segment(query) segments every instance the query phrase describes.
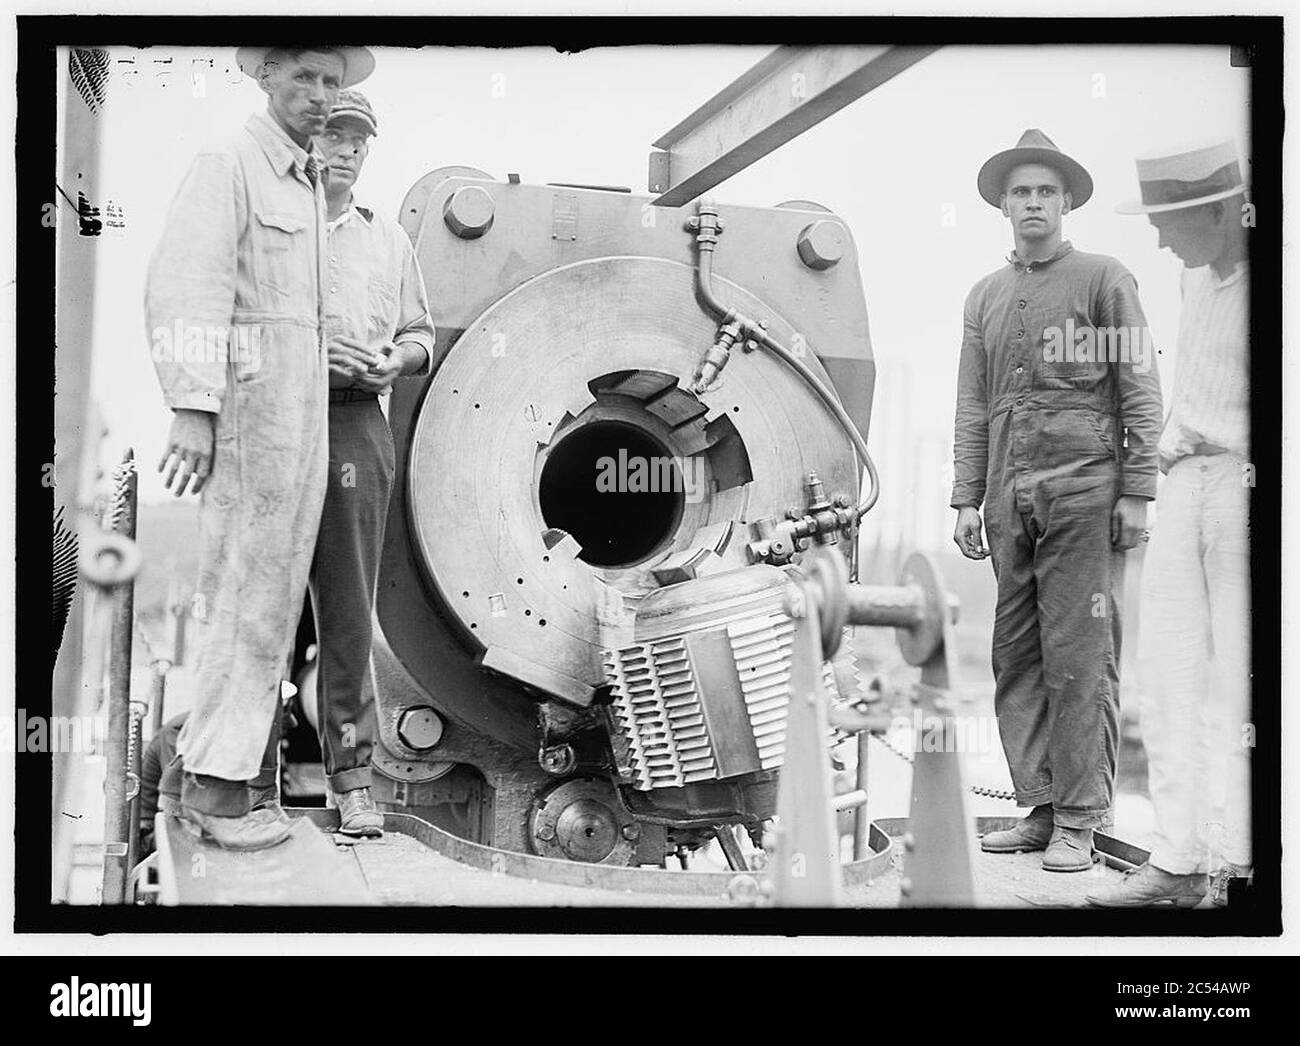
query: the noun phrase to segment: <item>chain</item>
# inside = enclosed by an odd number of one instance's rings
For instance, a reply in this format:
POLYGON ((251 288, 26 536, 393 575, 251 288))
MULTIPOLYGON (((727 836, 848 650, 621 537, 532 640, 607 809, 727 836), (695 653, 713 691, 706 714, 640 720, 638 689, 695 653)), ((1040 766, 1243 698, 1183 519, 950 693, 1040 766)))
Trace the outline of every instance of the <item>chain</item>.
POLYGON ((894 746, 887 736, 882 734, 870 733, 869 736, 872 740, 876 740, 892 753, 909 765, 914 765, 914 757, 910 754, 899 749, 894 746))
MULTIPOLYGON (((1016 801, 1015 792, 972 785, 968 788, 973 795, 1011 801, 1016 801)), ((868 736, 880 743, 889 751, 910 765, 914 765, 914 756, 897 748, 887 735, 872 733, 868 736)))
POLYGON ((126 507, 127 488, 129 480, 136 473, 136 467, 134 459, 125 459, 113 469, 113 480, 114 486, 111 506, 108 520, 106 521, 107 529, 116 531, 126 507))
POLYGON ((974 795, 1010 801, 1015 801, 1016 797, 1015 792, 972 785, 969 789, 974 795))

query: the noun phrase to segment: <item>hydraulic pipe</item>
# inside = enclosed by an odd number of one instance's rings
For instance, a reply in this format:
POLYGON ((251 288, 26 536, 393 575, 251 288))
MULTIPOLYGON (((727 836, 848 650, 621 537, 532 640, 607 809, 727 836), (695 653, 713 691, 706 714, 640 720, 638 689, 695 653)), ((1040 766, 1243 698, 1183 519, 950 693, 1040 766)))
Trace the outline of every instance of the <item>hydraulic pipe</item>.
POLYGON ((869 483, 867 492, 855 511, 859 520, 874 506, 879 496, 878 474, 865 442, 854 423, 831 390, 796 356, 756 322, 722 303, 712 290, 712 257, 721 223, 711 205, 702 201, 692 225, 697 231, 696 239, 698 258, 696 269, 698 293, 704 305, 719 318, 723 325, 736 324, 741 330, 740 342, 751 340, 769 350, 798 374, 815 392, 849 437, 868 474, 869 483))

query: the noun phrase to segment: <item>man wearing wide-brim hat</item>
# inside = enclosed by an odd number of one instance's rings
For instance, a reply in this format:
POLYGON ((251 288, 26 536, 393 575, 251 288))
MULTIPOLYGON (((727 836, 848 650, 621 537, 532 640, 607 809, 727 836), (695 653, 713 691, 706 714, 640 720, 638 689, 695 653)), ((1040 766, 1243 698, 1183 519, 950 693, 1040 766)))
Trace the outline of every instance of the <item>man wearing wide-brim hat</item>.
POLYGON ((981 197, 1010 221, 1015 248, 1004 265, 976 283, 965 304, 954 439, 955 480, 951 503, 958 513, 954 540, 967 559, 992 558, 998 590, 992 654, 999 730, 1019 804, 1032 812, 1011 829, 984 835, 980 846, 987 852, 1044 851, 1043 869, 1067 873, 1091 868, 1093 830, 1111 823, 1117 751, 1121 614, 1125 552, 1142 540, 1147 502, 1155 495, 1161 404, 1152 348, 1134 279, 1115 258, 1075 250, 1062 236, 1062 219, 1093 196, 1088 171, 1038 130, 1028 130, 1015 145, 985 162, 976 181, 981 197), (988 550, 980 536, 987 525, 988 550))
POLYGON ((1215 872, 1211 891, 1217 903, 1225 903, 1228 880, 1248 877, 1252 860, 1250 830, 1250 706, 1249 453, 1249 287, 1247 227, 1252 221, 1236 145, 1228 138, 1188 148, 1164 151, 1137 159, 1140 199, 1117 207, 1121 213, 1147 215, 1160 239, 1183 263, 1181 312, 1172 403, 1158 446, 1163 479, 1142 580, 1140 652, 1140 721, 1149 770, 1149 789, 1156 817, 1150 860, 1117 886, 1087 898, 1098 907, 1130 907, 1159 904, 1193 907, 1206 893, 1206 872, 1215 872))
POLYGON ((198 522, 199 569, 192 615, 199 633, 194 704, 176 745, 184 766, 180 814, 192 829, 227 849, 259 849, 285 840, 291 827, 278 804, 274 775, 259 778, 264 752, 275 753, 280 686, 306 589, 325 489, 328 375, 323 335, 321 287, 326 239, 322 156, 313 144, 342 88, 367 76, 375 63, 365 48, 314 46, 240 48, 236 61, 266 95, 266 104, 231 141, 199 152, 172 203, 146 279, 146 317, 155 366, 173 422, 160 467, 169 490, 202 493, 198 522))

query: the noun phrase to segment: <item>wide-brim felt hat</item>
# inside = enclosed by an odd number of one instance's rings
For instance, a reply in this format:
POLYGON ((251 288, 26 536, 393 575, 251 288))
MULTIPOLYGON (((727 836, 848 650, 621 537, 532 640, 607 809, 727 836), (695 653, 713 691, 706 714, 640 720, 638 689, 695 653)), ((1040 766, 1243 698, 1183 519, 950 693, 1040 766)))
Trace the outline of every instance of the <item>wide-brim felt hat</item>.
POLYGON ((1065 184, 1063 189, 1072 196, 1072 209, 1079 209, 1093 194, 1093 179, 1080 163, 1061 151, 1049 137, 1039 129, 1029 129, 1024 132, 1016 146, 998 153, 985 162, 980 171, 977 180, 979 193, 989 204, 1000 208, 1008 174, 1016 166, 1027 164, 1041 164, 1059 172, 1065 184))
MULTIPOLYGON (((344 73, 340 86, 344 88, 350 87, 364 80, 372 73, 375 66, 375 58, 368 48, 360 46, 347 46, 319 45, 319 50, 336 52, 343 57, 345 65, 344 73)), ((271 46, 246 46, 237 49, 236 59, 240 69, 248 76, 257 79, 268 54, 282 45, 271 46)))
POLYGON ((1188 208, 1230 198, 1246 192, 1248 188, 1242 175, 1238 152, 1234 141, 1228 138, 1194 146, 1151 154, 1136 159, 1141 199, 1126 201, 1115 209, 1122 214, 1150 214, 1188 208))

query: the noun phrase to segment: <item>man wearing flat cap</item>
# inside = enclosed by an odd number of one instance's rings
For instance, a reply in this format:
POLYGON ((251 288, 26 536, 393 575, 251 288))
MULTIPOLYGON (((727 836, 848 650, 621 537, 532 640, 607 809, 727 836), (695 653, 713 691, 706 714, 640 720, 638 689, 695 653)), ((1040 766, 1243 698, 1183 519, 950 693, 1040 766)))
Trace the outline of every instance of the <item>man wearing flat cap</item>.
POLYGON ((1140 655, 1141 682, 1140 717, 1156 821, 1149 861, 1112 888, 1087 898, 1096 907, 1195 906, 1206 894, 1206 872, 1214 872, 1210 890, 1216 903, 1225 904, 1228 880, 1248 877, 1252 860, 1250 829, 1250 750, 1249 401, 1249 281, 1245 186, 1234 142, 1220 139, 1194 148, 1163 152, 1136 160, 1142 198, 1116 208, 1122 213, 1148 215, 1162 249, 1168 247, 1182 262, 1182 302, 1171 409, 1158 444, 1163 479, 1142 580, 1140 655))
POLYGON ((998 592, 992 647, 997 720, 1018 803, 1033 810, 1010 830, 984 835, 980 845, 987 852, 1044 851, 1043 869, 1065 873, 1091 868, 1093 830, 1110 824, 1117 753, 1121 609, 1125 552, 1143 539, 1147 501, 1155 495, 1161 404, 1152 348, 1133 276, 1114 258, 1078 251, 1062 238, 1062 219, 1093 195, 1088 172, 1039 130, 1028 130, 1016 146, 992 157, 978 173, 979 194, 1010 221, 1015 248, 1005 265, 977 282, 966 301, 956 409, 952 505, 958 512, 954 540, 966 558, 993 560, 998 592), (988 549, 984 549, 980 530, 987 525, 988 549))
POLYGON ((174 420, 161 463, 165 485, 177 494, 201 492, 198 539, 200 564, 193 610, 199 634, 194 705, 176 744, 184 767, 180 813, 191 829, 231 850, 273 846, 289 835, 288 820, 278 806, 275 779, 258 778, 268 751, 274 766, 280 687, 307 583, 325 489, 328 384, 321 286, 327 274, 323 160, 314 144, 341 89, 366 78, 375 63, 365 48, 285 47, 239 48, 237 62, 267 96, 267 105, 230 142, 199 153, 173 201, 149 268, 145 304, 158 378, 174 420), (176 351, 160 351, 159 331, 176 332, 176 351))
POLYGON ((379 124, 369 100, 357 90, 341 90, 318 142, 325 157, 328 259, 324 311, 329 374, 329 461, 327 485, 311 584, 320 651, 317 682, 317 721, 330 803, 338 807, 342 835, 378 836, 384 821, 371 796, 371 758, 376 732, 374 697, 369 678, 374 594, 395 467, 394 441, 379 403, 400 376, 429 374, 435 340, 423 280, 409 237, 394 221, 355 201, 354 189, 379 124))

